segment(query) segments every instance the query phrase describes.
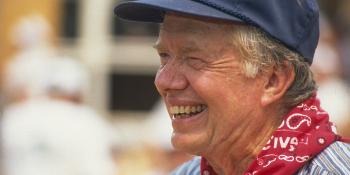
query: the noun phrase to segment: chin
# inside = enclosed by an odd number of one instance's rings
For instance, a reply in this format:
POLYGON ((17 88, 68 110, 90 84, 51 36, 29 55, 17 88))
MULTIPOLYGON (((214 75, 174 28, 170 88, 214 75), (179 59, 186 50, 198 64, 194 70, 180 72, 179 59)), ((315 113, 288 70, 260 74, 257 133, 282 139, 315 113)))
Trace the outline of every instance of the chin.
POLYGON ((173 146, 176 150, 194 155, 200 155, 206 146, 204 145, 206 145, 204 140, 200 138, 191 136, 184 134, 179 134, 173 133, 171 141, 173 146))

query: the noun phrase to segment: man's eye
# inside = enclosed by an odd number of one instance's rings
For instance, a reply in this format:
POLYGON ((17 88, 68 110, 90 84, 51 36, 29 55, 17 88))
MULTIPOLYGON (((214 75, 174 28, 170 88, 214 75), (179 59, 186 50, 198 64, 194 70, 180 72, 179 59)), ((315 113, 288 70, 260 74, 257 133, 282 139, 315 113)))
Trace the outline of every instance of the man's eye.
POLYGON ((166 57, 170 56, 169 55, 168 53, 159 53, 159 55, 161 58, 166 57))
POLYGON ((200 69, 204 67, 206 64, 202 59, 192 57, 187 59, 188 65, 189 65, 194 68, 196 69, 200 69))
POLYGON ((170 57, 171 56, 167 53, 161 53, 163 52, 159 53, 160 61, 161 66, 164 66, 168 61, 170 57))

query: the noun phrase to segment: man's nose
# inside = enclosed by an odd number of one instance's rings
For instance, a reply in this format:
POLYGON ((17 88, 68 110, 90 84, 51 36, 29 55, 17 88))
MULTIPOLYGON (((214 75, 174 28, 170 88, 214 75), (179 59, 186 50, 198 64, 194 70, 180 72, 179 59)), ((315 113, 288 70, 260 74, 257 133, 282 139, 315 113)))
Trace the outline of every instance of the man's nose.
POLYGON ((155 80, 155 84, 158 91, 161 93, 171 90, 181 90, 186 88, 187 84, 187 80, 186 80, 184 68, 180 65, 182 64, 172 62, 167 64, 162 68, 159 69, 156 76, 155 80))

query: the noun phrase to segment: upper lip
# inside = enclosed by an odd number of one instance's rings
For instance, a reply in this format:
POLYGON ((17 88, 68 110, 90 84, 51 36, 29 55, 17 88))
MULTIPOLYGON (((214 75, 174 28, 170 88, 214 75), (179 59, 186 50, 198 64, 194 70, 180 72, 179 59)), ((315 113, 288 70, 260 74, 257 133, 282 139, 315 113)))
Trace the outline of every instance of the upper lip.
POLYGON ((165 100, 168 105, 171 106, 192 106, 204 104, 205 103, 189 99, 181 98, 171 97, 167 97, 165 100))

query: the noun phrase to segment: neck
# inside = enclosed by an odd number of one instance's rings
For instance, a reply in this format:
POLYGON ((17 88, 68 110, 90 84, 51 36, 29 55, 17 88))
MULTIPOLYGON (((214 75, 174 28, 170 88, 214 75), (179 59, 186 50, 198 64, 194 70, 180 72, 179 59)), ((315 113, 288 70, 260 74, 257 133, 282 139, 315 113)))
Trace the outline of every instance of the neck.
POLYGON ((213 146, 203 155, 207 160, 217 174, 222 175, 233 175, 242 174, 246 171, 253 160, 254 160, 270 138, 272 134, 277 128, 280 124, 282 120, 282 116, 272 115, 263 115, 265 116, 253 117, 251 121, 246 121, 236 128, 229 137, 220 143, 213 146))

